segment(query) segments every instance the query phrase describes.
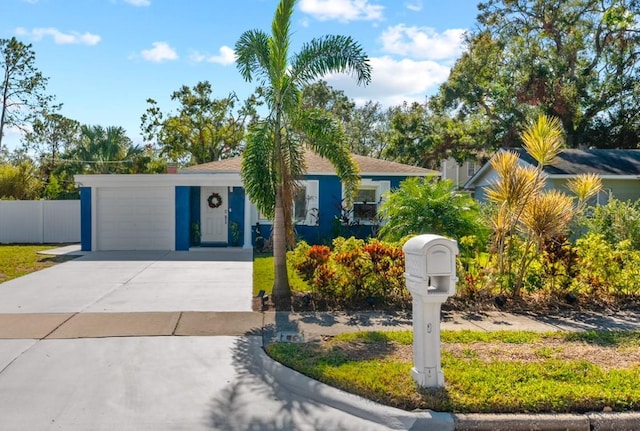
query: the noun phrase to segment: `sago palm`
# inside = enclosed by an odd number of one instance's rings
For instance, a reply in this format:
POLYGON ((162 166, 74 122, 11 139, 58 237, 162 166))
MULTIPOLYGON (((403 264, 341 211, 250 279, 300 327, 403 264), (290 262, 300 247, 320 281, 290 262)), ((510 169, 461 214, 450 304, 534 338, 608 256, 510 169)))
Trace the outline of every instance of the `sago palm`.
POLYGON ((370 83, 371 69, 367 57, 358 43, 349 37, 328 35, 305 43, 297 54, 290 56, 290 23, 296 0, 280 0, 272 22, 271 35, 259 30, 250 30, 243 33, 235 46, 236 64, 246 82, 258 81, 262 89, 268 111, 267 117, 251 125, 247 135, 241 170, 241 174, 246 192, 262 213, 273 220, 273 245, 275 276, 272 298, 277 308, 285 308, 289 305, 290 293, 286 263, 286 245, 292 241, 292 215, 293 197, 298 181, 305 172, 304 155, 307 148, 330 160, 343 182, 348 200, 352 197, 359 181, 358 170, 347 149, 342 129, 322 111, 301 109, 301 90, 303 86, 331 73, 351 73, 360 85, 370 83))

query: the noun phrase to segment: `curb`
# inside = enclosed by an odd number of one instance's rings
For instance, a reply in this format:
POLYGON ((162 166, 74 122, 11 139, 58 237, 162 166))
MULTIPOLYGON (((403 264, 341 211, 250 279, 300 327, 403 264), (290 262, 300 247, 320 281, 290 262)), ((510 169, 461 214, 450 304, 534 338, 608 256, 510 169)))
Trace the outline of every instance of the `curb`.
POLYGON ((640 413, 593 413, 583 414, 452 414, 455 424, 455 430, 464 431, 522 431, 526 430, 547 431, 557 430, 576 431, 631 431, 640 430, 640 413))
POLYGON ((415 413, 383 405, 356 395, 340 390, 310 378, 275 361, 269 357, 261 346, 257 346, 255 358, 262 370, 270 375, 276 383, 289 391, 356 416, 387 427, 393 430, 423 430, 454 431, 454 422, 452 414, 426 411, 415 413))

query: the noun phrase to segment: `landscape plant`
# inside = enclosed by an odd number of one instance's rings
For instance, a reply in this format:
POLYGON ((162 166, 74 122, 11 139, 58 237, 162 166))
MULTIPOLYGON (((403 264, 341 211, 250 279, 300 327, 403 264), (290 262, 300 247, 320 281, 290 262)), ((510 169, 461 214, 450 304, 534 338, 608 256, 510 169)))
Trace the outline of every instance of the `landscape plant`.
POLYGON ((349 202, 355 192, 359 179, 357 166, 350 157, 344 133, 334 118, 321 109, 301 109, 301 88, 330 73, 350 73, 359 84, 368 84, 371 79, 371 67, 367 56, 357 42, 348 36, 326 35, 304 44, 296 55, 290 56, 291 36, 290 24, 296 0, 280 0, 272 22, 271 35, 259 30, 250 30, 243 33, 235 44, 236 64, 246 82, 259 81, 267 112, 265 117, 254 122, 249 126, 245 139, 246 144, 241 167, 241 175, 246 192, 259 211, 273 221, 273 245, 275 276, 272 300, 278 308, 288 309, 291 297, 286 260, 287 244, 293 246, 293 231, 292 218, 293 198, 298 182, 306 171, 304 160, 305 150, 310 150, 331 161, 341 179, 349 202))
POLYGON ((494 258, 500 288, 510 288, 514 296, 519 296, 527 269, 541 252, 545 242, 565 235, 569 230, 571 221, 585 208, 585 202, 602 188, 601 181, 597 176, 590 174, 580 175, 567 183, 567 187, 576 197, 571 197, 555 189, 545 190, 546 180, 543 171, 544 166, 549 165, 561 150, 563 143, 563 133, 561 125, 556 118, 541 116, 525 129, 521 137, 526 151, 537 162, 535 166, 521 164, 518 154, 512 151, 502 151, 492 159, 491 165, 497 174, 497 178, 486 190, 487 197, 494 207, 490 218, 493 235, 493 245, 491 251, 494 258))
POLYGON ((381 206, 380 213, 384 222, 378 236, 388 241, 398 241, 405 236, 430 233, 444 236, 457 240, 465 236, 475 235, 477 241, 481 242, 486 240, 488 233, 481 215, 479 206, 469 193, 455 190, 455 184, 448 180, 438 181, 433 178, 409 178, 403 181, 398 188, 391 191, 381 206))
POLYGON ((352 237, 348 238, 338 237, 332 243, 333 248, 322 245, 310 246, 302 241, 290 254, 290 260, 301 278, 307 282, 311 289, 310 293, 314 300, 333 306, 394 305, 398 307, 405 308, 409 302, 409 294, 404 285, 404 256, 400 244, 383 242, 375 239, 363 240, 352 237))

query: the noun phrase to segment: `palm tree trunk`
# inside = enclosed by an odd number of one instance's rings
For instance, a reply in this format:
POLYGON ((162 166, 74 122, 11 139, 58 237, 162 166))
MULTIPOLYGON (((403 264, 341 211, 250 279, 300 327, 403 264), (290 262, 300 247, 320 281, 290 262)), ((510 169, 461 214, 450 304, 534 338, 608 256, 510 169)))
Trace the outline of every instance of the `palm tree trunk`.
POLYGON ((289 310, 291 305, 291 292, 288 280, 288 274, 286 262, 286 235, 282 195, 282 186, 277 186, 276 197, 275 214, 272 233, 275 275, 272 298, 277 310, 289 310))

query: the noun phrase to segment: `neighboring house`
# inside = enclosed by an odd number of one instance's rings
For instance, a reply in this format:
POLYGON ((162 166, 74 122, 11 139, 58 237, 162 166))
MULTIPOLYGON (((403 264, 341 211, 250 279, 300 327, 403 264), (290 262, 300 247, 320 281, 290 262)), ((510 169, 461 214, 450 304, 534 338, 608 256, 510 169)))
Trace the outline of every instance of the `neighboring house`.
MULTIPOLYGON (((563 149, 549 165, 544 167, 543 172, 546 178, 546 188, 568 192, 566 182, 580 174, 591 173, 597 174, 602 179, 603 189, 590 203, 602 205, 607 203, 611 196, 623 201, 640 199, 640 150, 594 149, 581 150, 577 149, 563 149)), ((464 189, 471 190, 476 200, 486 201, 485 189, 493 182, 497 181, 497 175, 491 166, 490 160, 464 185, 464 189)), ((499 151, 509 150, 518 153, 521 164, 537 166, 537 162, 522 148, 507 148, 499 151)))
POLYGON ((440 165, 441 177, 442 180, 451 180, 457 188, 461 188, 481 167, 481 163, 473 160, 467 160, 461 163, 457 162, 453 157, 442 161, 440 165))
MULTIPOLYGON (((260 223, 262 236, 269 237, 271 222, 261 216, 245 194, 240 176, 241 156, 189 167, 176 174, 78 175, 74 178, 80 188, 81 202, 81 241, 83 250, 188 250, 192 244, 194 227, 198 227, 201 246, 235 246, 252 247, 256 223, 260 223)), ((302 180, 300 192, 295 197, 293 212, 298 237, 312 243, 326 242, 338 233, 351 233, 361 237, 370 236, 378 223, 378 210, 384 194, 408 177, 440 176, 440 172, 357 155, 351 155, 360 168, 361 184, 352 210, 347 212, 343 206, 343 187, 331 164, 327 160, 307 151, 306 156, 307 173, 302 180)))

